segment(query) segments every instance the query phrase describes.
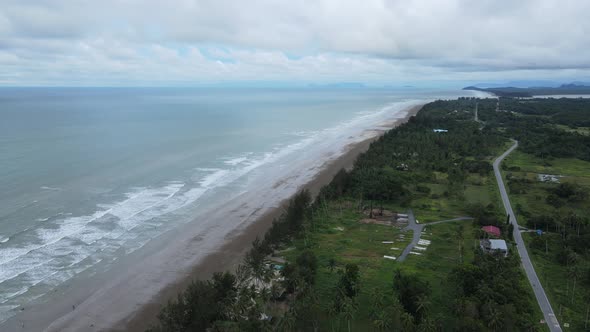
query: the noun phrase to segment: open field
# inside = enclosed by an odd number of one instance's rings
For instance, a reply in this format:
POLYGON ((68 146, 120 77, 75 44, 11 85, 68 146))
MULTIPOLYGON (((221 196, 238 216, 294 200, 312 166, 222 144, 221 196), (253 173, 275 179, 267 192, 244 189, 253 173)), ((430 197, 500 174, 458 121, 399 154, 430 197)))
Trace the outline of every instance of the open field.
MULTIPOLYGON (((358 264, 361 271, 361 288, 358 298, 358 311, 353 326, 353 330, 373 330, 370 315, 371 291, 376 288, 383 289, 391 289, 393 275, 396 269, 415 274, 430 283, 432 290, 432 315, 449 315, 449 305, 452 299, 452 291, 444 284, 452 268, 460 264, 460 247, 464 246, 463 261, 471 261, 473 257, 473 248, 475 244, 473 237, 474 226, 472 221, 460 221, 426 227, 421 239, 432 241, 425 251, 414 250, 422 255, 411 254, 404 263, 384 258, 384 255, 397 257, 411 240, 412 232, 403 232, 397 227, 361 224, 357 222, 363 215, 350 209, 343 210, 341 215, 339 204, 331 203, 329 207, 328 213, 318 217, 319 221, 316 229, 308 240, 314 242, 313 250, 318 258, 319 266, 315 288, 321 300, 327 300, 321 305, 329 307, 339 275, 336 271, 348 263, 358 264), (337 261, 337 269, 330 271, 329 261, 332 257, 337 261), (382 241, 393 241, 393 244, 383 244, 382 241)), ((283 253, 291 262, 300 253, 296 250, 287 250, 283 253)), ((439 214, 438 219, 445 218, 439 214)), ((297 242, 295 247, 301 247, 297 242)), ((325 328, 330 329, 329 323, 325 328)))
POLYGON ((590 321, 586 324, 586 316, 590 307, 588 289, 584 284, 580 277, 576 280, 576 284, 574 289, 574 282, 568 269, 565 267, 556 263, 554 257, 560 250, 558 243, 554 239, 560 235, 554 234, 544 235, 547 240, 546 245, 547 252, 544 244, 539 248, 531 246, 531 242, 538 236, 533 233, 524 233, 523 237, 529 249, 529 253, 539 277, 561 324, 568 323, 571 331, 585 331, 584 326, 590 327, 590 321))
POLYGON ((572 128, 568 126, 564 125, 558 125, 554 125, 559 129, 564 130, 564 131, 573 132, 584 135, 590 135, 590 127, 580 127, 572 128))
POLYGON ((520 167, 522 172, 527 172, 549 174, 557 174, 572 178, 578 178, 573 180, 590 181, 590 162, 574 158, 555 158, 543 159, 521 152, 517 150, 506 158, 504 162, 506 166, 511 167, 515 166, 520 167))
MULTIPOLYGON (((556 233, 556 229, 548 226, 543 227, 529 221, 529 227, 542 229, 545 233, 541 237, 534 233, 526 233, 522 235, 526 243, 535 268, 557 316, 561 324, 568 323, 571 331, 584 331, 590 302, 590 284, 583 281, 590 266, 590 262, 587 255, 576 255, 576 263, 571 265, 558 262, 564 259, 561 234, 556 233)), ((524 191, 510 193, 511 199, 516 208, 520 224, 524 226, 528 220, 540 215, 551 216, 559 216, 573 213, 586 218, 590 212, 590 206, 587 201, 575 202, 568 202, 566 206, 557 209, 546 202, 549 191, 557 187, 559 183, 542 182, 538 180, 537 174, 550 174, 564 176, 559 178, 560 183, 570 183, 579 185, 586 190, 590 191, 590 162, 570 158, 556 159, 542 159, 516 150, 505 162, 507 169, 503 174, 529 180, 524 191)))
MULTIPOLYGON (((470 262, 474 260, 474 251, 480 242, 474 237, 478 228, 472 220, 457 221, 429 226, 425 226, 420 239, 430 241, 425 250, 414 249, 415 254, 410 254, 404 262, 383 258, 384 255, 397 257, 409 243, 412 237, 412 231, 404 232, 398 227, 364 224, 357 222, 365 216, 352 207, 354 202, 329 202, 324 210, 315 215, 315 225, 307 238, 297 240, 281 253, 292 263, 301 252, 298 248, 307 247, 303 242, 307 241, 307 246, 312 248, 318 259, 318 272, 314 289, 320 301, 320 306, 325 308, 331 305, 337 283, 340 277, 339 271, 348 263, 358 264, 361 272, 360 291, 358 297, 358 310, 352 323, 352 331, 374 330, 371 315, 372 295, 375 289, 392 291, 392 277, 397 269, 416 276, 430 284, 432 291, 430 298, 429 315, 443 320, 453 316, 452 311, 456 294, 454 289, 447 284, 451 271, 463 263, 470 262), (333 271, 330 267, 331 258, 338 263, 333 271), (384 244, 383 241, 393 241, 393 244, 384 244)), ((450 198, 442 211, 430 211, 427 218, 418 212, 416 216, 420 220, 441 220, 460 215, 462 204, 450 198)), ((346 324, 343 319, 333 317, 322 322, 321 330, 346 330, 346 324)), ((489 204, 491 197, 495 198, 495 191, 484 192, 492 186, 485 185, 470 189, 484 204, 489 204)), ((535 321, 540 321, 542 315, 534 302, 531 289, 524 277, 521 282, 529 292, 528 296, 535 310, 535 321)), ((406 212, 401 208, 386 204, 385 209, 400 212, 406 212)), ((440 200, 425 200, 440 207, 440 200)))
MULTIPOLYGON (((395 260, 385 259, 384 255, 397 257, 409 243, 412 236, 412 232, 403 233, 399 227, 369 224, 360 224, 359 220, 367 217, 353 208, 341 208, 341 204, 332 201, 323 212, 315 216, 316 222, 316 227, 310 234, 310 238, 297 240, 293 245, 298 248, 304 247, 302 241, 311 241, 313 250, 318 259, 318 271, 314 288, 321 302, 321 307, 329 307, 334 296, 334 290, 339 278, 338 270, 342 269, 348 263, 357 263, 361 271, 361 289, 358 296, 359 304, 359 310, 353 323, 353 330, 364 330, 373 329, 369 317, 370 290, 375 288, 390 289, 394 271, 402 265, 395 260), (332 271, 329 265, 330 259, 334 259, 337 267, 332 271), (383 241, 393 241, 393 244, 384 244, 383 241)), ((300 254, 299 250, 287 250, 283 253, 287 259, 292 262, 300 254)), ((334 321, 329 324, 326 320, 323 327, 319 330, 329 330, 334 321)), ((349 205, 355 205, 351 201, 349 205)))

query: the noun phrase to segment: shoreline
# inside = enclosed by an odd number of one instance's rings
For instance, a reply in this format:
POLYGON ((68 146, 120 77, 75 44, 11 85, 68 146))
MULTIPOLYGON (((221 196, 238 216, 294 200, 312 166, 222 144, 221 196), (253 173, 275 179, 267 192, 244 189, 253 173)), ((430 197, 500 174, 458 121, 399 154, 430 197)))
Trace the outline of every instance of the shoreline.
MULTIPOLYGON (((210 216, 211 222, 196 230, 188 225, 170 231, 148 243, 143 249, 121 258, 107 273, 103 271, 87 280, 83 277, 54 291, 44 302, 30 306, 4 323, 0 327, 16 331, 143 331, 157 322, 157 315, 164 304, 186 288, 193 279, 209 279, 213 273, 235 269, 257 236, 262 236, 280 214, 289 197, 276 206, 260 206, 227 233, 216 227, 215 221, 223 222, 232 212, 215 212, 210 216), (214 245, 203 245, 199 243, 205 236, 220 240, 214 245), (53 302, 51 296, 57 296, 53 302)), ((367 129, 374 136, 346 146, 340 156, 324 164, 317 174, 299 189, 308 189, 314 197, 324 185, 328 184, 341 168, 350 169, 359 154, 367 150, 372 142, 389 130, 406 122, 423 107, 424 103, 401 110, 403 117, 379 125, 377 129, 367 129)))
MULTIPOLYGON (((123 331, 142 332, 157 322, 157 315, 168 300, 173 299, 189 285, 193 279, 209 279, 215 272, 232 271, 241 263, 244 256, 257 236, 263 236, 270 227, 274 219, 280 216, 283 208, 290 199, 285 199, 280 205, 267 212, 249 225, 238 234, 232 237, 216 252, 209 255, 193 268, 189 277, 169 286, 156 296, 153 302, 147 303, 132 316, 125 320, 121 326, 113 331, 123 331)), ((404 117, 382 125, 385 129, 376 136, 362 141, 349 147, 345 153, 327 165, 308 183, 300 189, 309 189, 314 200, 321 188, 329 183, 337 172, 343 169, 351 169, 358 156, 368 150, 371 143, 378 139, 386 132, 408 121, 410 117, 415 116, 424 105, 419 105, 410 108, 404 117)))

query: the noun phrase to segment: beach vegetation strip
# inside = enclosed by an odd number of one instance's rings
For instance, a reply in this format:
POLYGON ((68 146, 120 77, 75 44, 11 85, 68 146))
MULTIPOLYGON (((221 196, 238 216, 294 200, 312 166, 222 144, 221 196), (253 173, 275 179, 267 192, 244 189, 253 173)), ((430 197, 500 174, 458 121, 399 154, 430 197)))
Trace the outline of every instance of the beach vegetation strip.
POLYGON ((482 131, 472 115, 477 101, 481 112, 495 107, 497 101, 462 98, 454 101, 438 101, 427 105, 404 125, 385 134, 358 158, 352 170, 339 172, 330 184, 322 189, 313 202, 308 192, 302 192, 293 198, 282 217, 277 219, 268 233, 256 242, 235 274, 235 282, 228 276, 220 275, 191 293, 190 288, 163 310, 156 331, 189 330, 198 323, 222 331, 271 329, 278 330, 426 330, 430 329, 511 330, 542 330, 540 314, 513 249, 507 256, 483 253, 478 240, 487 237, 481 226, 495 226, 511 248, 510 227, 499 207, 497 191, 491 184, 491 160, 506 144, 507 138, 502 132, 487 125, 482 131), (417 249, 404 263, 396 260, 415 234, 407 228, 410 209, 426 228, 417 249), (207 297, 224 306, 208 317, 195 312, 195 297, 207 297), (235 292, 230 295, 214 291, 224 279, 235 292), (277 265, 269 260, 278 256, 287 263, 277 265), (449 222, 427 225, 432 222, 457 218, 449 222), (446 132, 435 132, 432 128, 445 128, 446 132))

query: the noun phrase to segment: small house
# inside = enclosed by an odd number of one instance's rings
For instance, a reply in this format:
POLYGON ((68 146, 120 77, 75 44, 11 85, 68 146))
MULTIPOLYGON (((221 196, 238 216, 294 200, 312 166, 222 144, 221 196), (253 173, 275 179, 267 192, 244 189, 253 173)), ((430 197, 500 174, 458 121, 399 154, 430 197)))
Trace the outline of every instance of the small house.
POLYGON ((498 227, 494 226, 483 226, 482 229, 484 231, 489 235, 495 237, 501 237, 501 231, 498 227))
POLYGON ((480 246, 484 252, 489 253, 497 253, 502 254, 505 258, 508 254, 508 250, 506 242, 504 240, 490 239, 484 239, 480 241, 480 246))

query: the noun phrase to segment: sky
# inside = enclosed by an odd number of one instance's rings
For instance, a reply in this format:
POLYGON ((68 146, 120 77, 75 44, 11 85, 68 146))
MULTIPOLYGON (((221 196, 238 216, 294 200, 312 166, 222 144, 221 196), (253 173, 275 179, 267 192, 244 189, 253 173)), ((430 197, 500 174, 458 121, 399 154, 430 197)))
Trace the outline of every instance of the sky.
POLYGON ((525 80, 554 80, 559 81, 590 80, 590 0, 360 0, 356 1, 340 0, 252 0, 248 1, 220 0, 0 0, 0 86, 107 86, 194 85, 269 82, 273 84, 302 83, 361 82, 371 85, 441 84, 458 85, 471 82, 525 80))

